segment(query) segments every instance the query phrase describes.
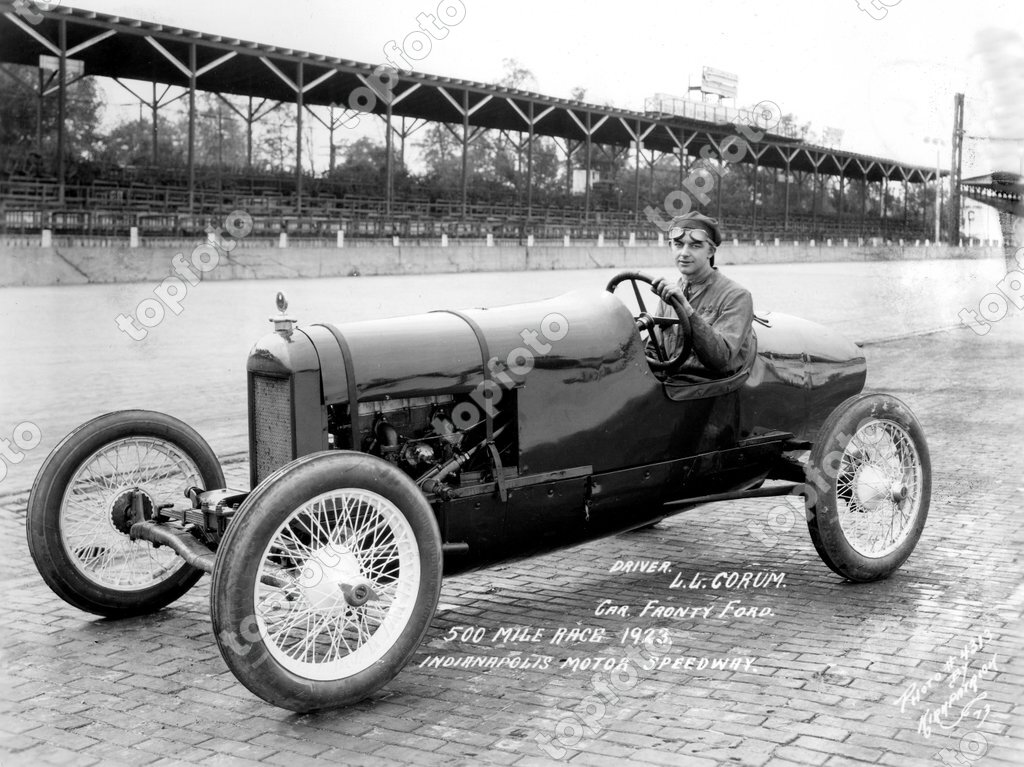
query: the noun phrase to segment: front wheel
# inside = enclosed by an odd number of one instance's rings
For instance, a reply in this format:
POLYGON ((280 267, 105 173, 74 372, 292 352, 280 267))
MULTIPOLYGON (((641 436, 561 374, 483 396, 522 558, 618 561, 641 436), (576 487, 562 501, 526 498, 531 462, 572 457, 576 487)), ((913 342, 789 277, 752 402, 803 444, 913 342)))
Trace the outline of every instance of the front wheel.
POLYGON ((811 452, 806 472, 807 516, 810 535, 820 557, 833 571, 852 581, 864 582, 885 578, 902 565, 914 549, 924 527, 930 502, 931 472, 929 452, 919 421, 905 404, 894 397, 882 394, 862 394, 846 400, 827 419, 811 452))
POLYGON ((80 609, 108 617, 124 617, 152 612, 179 598, 194 585, 203 573, 187 564, 167 547, 155 548, 148 542, 129 539, 131 524, 151 518, 160 507, 190 508, 184 492, 191 487, 212 489, 224 487, 222 470, 210 446, 192 429, 178 419, 156 412, 136 410, 110 413, 87 422, 63 439, 45 460, 34 483, 28 503, 26 528, 29 550, 43 579, 57 595, 80 609))
POLYGON ((385 461, 357 452, 333 451, 309 455, 286 465, 262 482, 238 511, 218 551, 211 589, 211 616, 216 639, 225 662, 242 684, 269 703, 298 712, 343 706, 364 699, 392 679, 415 652, 432 619, 440 592, 442 568, 441 541, 436 519, 423 494, 401 470, 385 461))

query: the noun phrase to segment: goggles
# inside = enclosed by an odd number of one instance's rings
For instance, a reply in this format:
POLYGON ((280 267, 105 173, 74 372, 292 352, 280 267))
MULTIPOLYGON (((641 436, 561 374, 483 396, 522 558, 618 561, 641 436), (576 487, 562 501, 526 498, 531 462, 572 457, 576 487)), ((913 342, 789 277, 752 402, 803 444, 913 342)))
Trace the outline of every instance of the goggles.
POLYGON ((710 234, 701 229, 677 227, 674 227, 669 230, 668 235, 670 242, 680 245, 686 244, 682 241, 685 236, 689 235, 690 241, 688 244, 699 243, 707 243, 713 247, 715 246, 710 234))

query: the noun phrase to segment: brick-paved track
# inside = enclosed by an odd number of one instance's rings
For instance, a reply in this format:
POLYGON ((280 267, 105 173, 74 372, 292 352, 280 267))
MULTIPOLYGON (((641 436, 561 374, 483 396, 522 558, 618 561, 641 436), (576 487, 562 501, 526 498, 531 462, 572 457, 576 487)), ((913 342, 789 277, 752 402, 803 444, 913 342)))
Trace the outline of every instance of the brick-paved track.
MULTIPOLYGON (((47 589, 33 569, 24 543, 24 497, 10 498, 0 514, 0 571, 4 592, 2 689, 0 693, 0 764, 14 764, 359 764, 549 764, 563 758, 574 764, 712 765, 717 764, 934 764, 943 749, 946 764, 1024 764, 1024 565, 1023 386, 1018 361, 1024 354, 1024 321, 1007 319, 984 338, 962 330, 869 347, 869 387, 905 398, 925 425, 933 458, 934 482, 930 520, 916 552, 898 573, 884 583, 846 585, 817 559, 802 519, 771 500, 709 506, 665 521, 659 527, 447 580, 428 639, 410 665, 374 699, 345 710, 299 717, 254 699, 226 670, 211 635, 207 604, 209 578, 180 601, 156 615, 118 622, 99 620, 67 606, 47 589), (676 573, 686 582, 725 571, 784 574, 783 588, 683 590, 669 588, 676 573), (658 662, 693 666, 651 670, 618 641, 626 627, 667 628, 672 645, 643 652, 658 662), (547 669, 420 667, 430 657, 550 658, 547 669), (655 598, 664 605, 712 608, 708 618, 640 618, 642 606, 655 598), (670 560, 671 574, 609 572, 618 559, 670 560), (549 643, 558 628, 606 628, 607 641, 549 643), (495 630, 519 626, 543 630, 542 642, 494 641, 495 630), (570 658, 600 658, 621 671, 571 671, 561 663, 570 658), (719 616, 730 600, 772 611, 764 617, 719 616), (751 668, 697 669, 699 659, 753 659, 751 668), (967 654, 967 688, 960 698, 960 649, 979 635, 985 645, 967 654), (485 639, 477 643, 447 639, 460 626, 483 627, 485 639), (631 607, 631 617, 593 615, 603 599, 631 607), (943 718, 929 738, 918 732, 919 720, 932 712, 943 718), (901 710, 899 697, 934 680, 901 710)), ((244 477, 244 464, 233 464, 228 475, 244 477)))

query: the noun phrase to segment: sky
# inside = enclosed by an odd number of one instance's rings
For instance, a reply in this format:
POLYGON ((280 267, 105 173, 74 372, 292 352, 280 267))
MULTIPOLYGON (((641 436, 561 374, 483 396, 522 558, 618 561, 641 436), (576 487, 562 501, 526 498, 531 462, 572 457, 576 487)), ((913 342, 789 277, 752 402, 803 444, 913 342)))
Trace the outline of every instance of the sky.
MULTIPOLYGON (((644 98, 657 93, 684 95, 689 84, 698 82, 703 65, 738 75, 738 106, 771 100, 819 133, 825 126, 843 129, 842 149, 928 166, 949 166, 954 92, 966 93, 967 134, 1024 139, 1024 7, 1020 0, 782 0, 772 3, 731 0, 692 2, 643 0, 621 3, 538 0, 498 3, 475 0, 398 0, 373 3, 344 0, 174 0, 63 0, 76 7, 377 64, 385 62, 384 47, 418 30, 420 13, 442 17, 445 6, 464 17, 415 64, 418 71, 490 83, 502 77, 505 59, 515 59, 535 75, 530 90, 565 98, 575 86, 587 89, 586 101, 642 111, 644 98), (945 145, 925 142, 939 137, 945 145)), ((971 140, 965 146, 964 177, 996 170, 1017 170, 1024 160, 1024 141, 971 140)))

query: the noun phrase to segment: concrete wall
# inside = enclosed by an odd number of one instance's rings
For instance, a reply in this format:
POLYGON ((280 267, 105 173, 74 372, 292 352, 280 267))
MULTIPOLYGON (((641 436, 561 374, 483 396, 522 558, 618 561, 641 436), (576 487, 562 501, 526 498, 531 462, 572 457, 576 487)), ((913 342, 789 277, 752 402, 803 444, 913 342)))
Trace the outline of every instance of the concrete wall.
MULTIPOLYGON (((219 280, 370 275, 602 268, 637 268, 664 265, 668 257, 667 248, 644 245, 634 247, 582 245, 567 247, 547 245, 486 247, 482 245, 437 246, 305 247, 280 248, 263 245, 239 248, 219 255, 217 262, 202 278, 219 280)), ((104 247, 75 245, 44 248, 20 242, 0 242, 0 287, 13 286, 158 281, 172 273, 172 259, 181 252, 187 262, 193 254, 189 248, 153 247, 129 248, 125 242, 104 247)), ((1000 247, 959 248, 944 246, 851 246, 816 244, 756 245, 725 243, 719 252, 719 264, 739 264, 1003 257, 1000 247)))

